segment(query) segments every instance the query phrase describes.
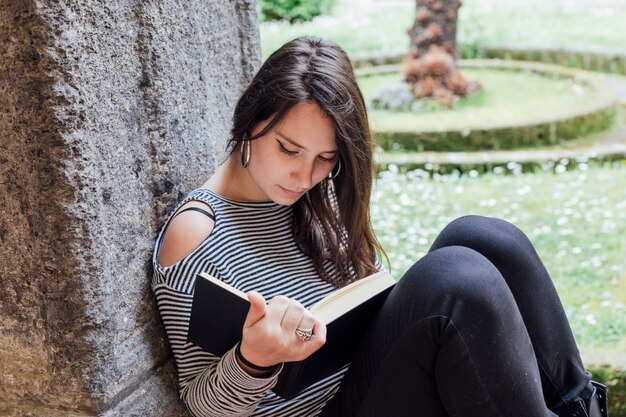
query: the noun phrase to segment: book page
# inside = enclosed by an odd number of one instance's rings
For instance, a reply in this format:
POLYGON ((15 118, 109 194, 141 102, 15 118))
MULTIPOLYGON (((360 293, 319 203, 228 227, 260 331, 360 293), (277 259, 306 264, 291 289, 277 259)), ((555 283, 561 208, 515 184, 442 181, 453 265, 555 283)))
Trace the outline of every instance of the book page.
POLYGON ((387 271, 381 271, 352 283, 329 294, 313 306, 311 310, 316 316, 326 323, 328 323, 336 318, 391 286, 396 282, 387 271))

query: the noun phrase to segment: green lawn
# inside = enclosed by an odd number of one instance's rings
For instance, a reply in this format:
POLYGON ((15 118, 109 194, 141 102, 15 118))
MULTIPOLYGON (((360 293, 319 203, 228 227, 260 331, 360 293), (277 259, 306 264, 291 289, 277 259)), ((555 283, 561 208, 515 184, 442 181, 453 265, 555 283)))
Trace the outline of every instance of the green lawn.
MULTIPOLYGON (((534 47, 602 47, 626 50, 626 0, 529 0, 523 1, 501 0, 464 0, 459 13, 458 42, 461 46, 484 45, 492 46, 519 45, 534 47)), ((328 38, 337 42, 351 55, 362 53, 385 51, 404 51, 408 49, 408 36, 405 30, 412 25, 415 13, 414 0, 337 0, 331 15, 317 18, 312 22, 291 25, 284 23, 269 22, 261 24, 261 41, 264 58, 288 40, 304 34, 312 34, 328 38)))
POLYGON ((591 167, 583 164, 577 169, 559 174, 545 173, 513 175, 485 174, 453 175, 429 177, 427 172, 418 170, 403 174, 387 171, 380 174, 375 187, 372 216, 375 229, 389 257, 392 273, 399 278, 412 263, 427 252, 428 248, 441 229, 452 220, 465 214, 477 214, 502 218, 515 224, 527 233, 550 272, 563 301, 577 339, 584 347, 605 347, 626 351, 626 234, 626 164, 598 167, 591 167))

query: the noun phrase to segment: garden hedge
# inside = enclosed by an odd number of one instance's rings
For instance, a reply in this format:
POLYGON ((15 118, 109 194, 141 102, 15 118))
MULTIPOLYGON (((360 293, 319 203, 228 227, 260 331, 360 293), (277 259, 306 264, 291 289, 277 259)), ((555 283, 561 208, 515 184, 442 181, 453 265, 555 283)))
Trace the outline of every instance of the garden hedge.
MULTIPOLYGON (((562 141, 574 139, 607 129, 612 126, 616 116, 617 105, 614 94, 603 82, 583 71, 547 64, 513 61, 465 60, 459 65, 463 68, 488 68, 512 71, 528 71, 551 76, 557 75, 564 78, 574 78, 591 86, 601 95, 597 106, 584 113, 573 114, 568 117, 557 119, 546 118, 532 123, 507 126, 499 126, 487 125, 480 128, 444 131, 401 130, 397 131, 379 130, 374 131, 374 137, 377 144, 386 150, 423 151, 451 152, 458 151, 500 150, 553 145, 562 141)), ((362 67, 357 70, 357 75, 366 76, 399 70, 396 65, 384 65, 379 67, 362 67)), ((386 57, 380 60, 386 63, 386 57)))

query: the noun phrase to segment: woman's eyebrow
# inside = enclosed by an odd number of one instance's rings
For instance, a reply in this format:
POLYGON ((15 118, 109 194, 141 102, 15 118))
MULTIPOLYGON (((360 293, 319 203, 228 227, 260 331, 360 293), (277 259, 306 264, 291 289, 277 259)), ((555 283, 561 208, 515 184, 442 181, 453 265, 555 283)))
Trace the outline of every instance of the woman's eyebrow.
MULTIPOLYGON (((307 150, 307 148, 298 143, 293 139, 279 132, 276 132, 278 136, 293 145, 301 149, 306 150, 307 150)), ((333 149, 335 150, 324 151, 319 153, 337 153, 339 149, 333 149)))

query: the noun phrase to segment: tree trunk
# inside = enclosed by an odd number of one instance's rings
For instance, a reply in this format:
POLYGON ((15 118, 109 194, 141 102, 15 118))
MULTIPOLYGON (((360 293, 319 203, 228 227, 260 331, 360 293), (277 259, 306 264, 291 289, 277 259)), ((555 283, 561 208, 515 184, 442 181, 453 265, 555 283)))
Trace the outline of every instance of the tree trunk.
POLYGON ((461 0, 416 0, 417 15, 413 26, 409 31, 411 42, 410 51, 405 64, 405 80, 410 84, 412 92, 417 98, 430 97, 445 105, 452 105, 460 96, 464 96, 478 88, 477 84, 469 84, 458 70, 457 66, 458 52, 456 48, 457 16, 461 4, 461 0))

